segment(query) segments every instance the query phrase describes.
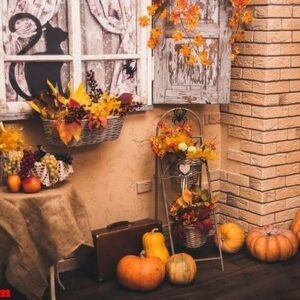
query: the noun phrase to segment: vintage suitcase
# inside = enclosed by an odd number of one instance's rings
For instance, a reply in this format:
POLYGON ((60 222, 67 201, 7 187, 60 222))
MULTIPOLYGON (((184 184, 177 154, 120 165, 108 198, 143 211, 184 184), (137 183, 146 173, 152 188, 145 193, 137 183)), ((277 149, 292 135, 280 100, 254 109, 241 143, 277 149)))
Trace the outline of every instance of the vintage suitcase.
POLYGON ((116 267, 118 262, 123 256, 131 254, 135 255, 139 255, 143 248, 142 243, 142 238, 143 234, 150 231, 155 228, 158 228, 162 232, 162 225, 159 220, 147 219, 143 219, 135 222, 121 221, 107 226, 106 228, 93 230, 92 234, 95 248, 89 259, 89 267, 94 279, 100 282, 113 278, 116 272, 116 267))

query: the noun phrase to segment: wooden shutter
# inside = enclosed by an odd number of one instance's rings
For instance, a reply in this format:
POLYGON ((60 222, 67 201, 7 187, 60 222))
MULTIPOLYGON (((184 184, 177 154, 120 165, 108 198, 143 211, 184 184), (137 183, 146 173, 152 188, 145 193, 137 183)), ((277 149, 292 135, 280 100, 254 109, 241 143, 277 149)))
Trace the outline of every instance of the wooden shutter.
MULTIPOLYGON (((163 40, 158 49, 154 50, 154 79, 153 100, 154 104, 196 104, 219 103, 229 103, 230 81, 230 33, 227 25, 230 6, 226 0, 199 0, 202 10, 202 19, 198 29, 194 34, 199 33, 205 37, 206 41, 206 50, 210 52, 212 63, 208 68, 201 65, 189 66, 183 58, 179 54, 180 45, 185 41, 190 41, 187 39, 175 43, 171 37, 172 31, 171 24, 163 24, 165 35, 163 40)), ((157 25, 162 27, 162 24, 157 25)))

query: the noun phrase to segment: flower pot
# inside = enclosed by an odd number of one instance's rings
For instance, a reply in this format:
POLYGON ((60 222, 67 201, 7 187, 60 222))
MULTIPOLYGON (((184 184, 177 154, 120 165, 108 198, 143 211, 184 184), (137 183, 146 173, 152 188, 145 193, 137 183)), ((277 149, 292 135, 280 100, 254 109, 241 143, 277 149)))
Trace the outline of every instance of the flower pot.
POLYGON ((193 225, 189 225, 184 227, 185 238, 184 242, 184 246, 188 248, 198 248, 202 246, 206 243, 207 237, 207 236, 194 226, 193 225))
POLYGON ((181 183, 183 178, 187 178, 187 187, 190 188, 194 185, 199 181, 199 177, 201 174, 201 167, 202 161, 199 159, 178 159, 171 165, 170 170, 170 174, 172 183, 174 188, 181 188, 181 183))
MULTIPOLYGON (((106 128, 96 128, 90 131, 88 127, 88 120, 85 119, 81 121, 83 125, 81 135, 79 142, 73 139, 67 146, 69 147, 76 147, 80 146, 96 144, 117 139, 119 137, 124 121, 124 117, 114 116, 109 116, 107 120, 108 122, 106 128)), ((48 144, 58 146, 66 146, 62 141, 59 136, 54 127, 56 120, 52 120, 41 118, 42 119, 45 137, 48 144)))

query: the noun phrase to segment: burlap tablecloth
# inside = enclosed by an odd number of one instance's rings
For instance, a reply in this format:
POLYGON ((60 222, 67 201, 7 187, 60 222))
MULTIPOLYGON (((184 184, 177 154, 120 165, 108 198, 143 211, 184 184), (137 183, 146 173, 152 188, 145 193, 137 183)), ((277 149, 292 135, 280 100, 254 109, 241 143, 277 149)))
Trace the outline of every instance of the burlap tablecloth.
POLYGON ((70 183, 65 183, 57 188, 47 189, 35 194, 30 194, 20 193, 16 194, 8 193, 5 187, 0 187, 0 256, 4 262, 6 280, 17 289, 31 299, 41 299, 45 289, 48 285, 47 276, 49 271, 49 267, 54 264, 59 260, 68 256, 81 245, 92 246, 93 244, 89 224, 85 207, 70 183))

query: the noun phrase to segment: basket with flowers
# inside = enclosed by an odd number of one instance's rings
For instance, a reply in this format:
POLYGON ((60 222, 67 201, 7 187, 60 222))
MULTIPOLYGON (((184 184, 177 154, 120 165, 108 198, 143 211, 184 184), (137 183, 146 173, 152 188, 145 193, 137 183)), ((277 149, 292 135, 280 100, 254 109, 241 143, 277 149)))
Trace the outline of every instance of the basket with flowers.
POLYGON ((60 146, 65 145, 70 147, 101 143, 101 142, 114 140, 119 137, 124 121, 125 115, 129 112, 140 108, 142 104, 133 100, 133 94, 123 94, 119 96, 110 95, 106 92, 102 92, 95 79, 93 71, 87 72, 87 78, 88 92, 81 83, 76 90, 72 90, 69 86, 65 96, 61 94, 50 82, 47 82, 52 93, 43 92, 39 98, 29 102, 29 104, 34 110, 40 114, 43 124, 44 131, 47 143, 60 146))
POLYGON ((187 184, 189 188, 196 183, 200 173, 203 160, 216 160, 216 151, 215 143, 211 141, 198 145, 199 141, 195 141, 192 134, 192 125, 188 122, 179 123, 173 126, 165 122, 160 122, 158 125, 158 134, 150 139, 151 149, 160 159, 170 165, 169 169, 172 177, 172 182, 176 185, 180 184, 183 178, 187 178, 187 184))
POLYGON ((0 123, 0 159, 1 163, 0 168, 0 172, 2 176, 1 180, 6 182, 10 191, 18 192, 22 185, 25 192, 26 190, 25 186, 29 186, 32 191, 39 191, 42 185, 47 187, 55 185, 58 182, 64 181, 73 171, 72 163, 73 159, 68 153, 53 153, 47 152, 41 145, 35 150, 25 144, 21 128, 17 128, 10 126, 4 127, 3 123, 0 123))
POLYGON ((211 214, 217 200, 216 196, 212 196, 208 190, 200 190, 198 185, 193 191, 188 189, 184 189, 181 196, 171 203, 169 210, 170 217, 174 221, 173 226, 173 233, 175 238, 182 242, 187 248, 197 248, 203 245, 206 241, 206 236, 213 227, 211 219, 211 214))

